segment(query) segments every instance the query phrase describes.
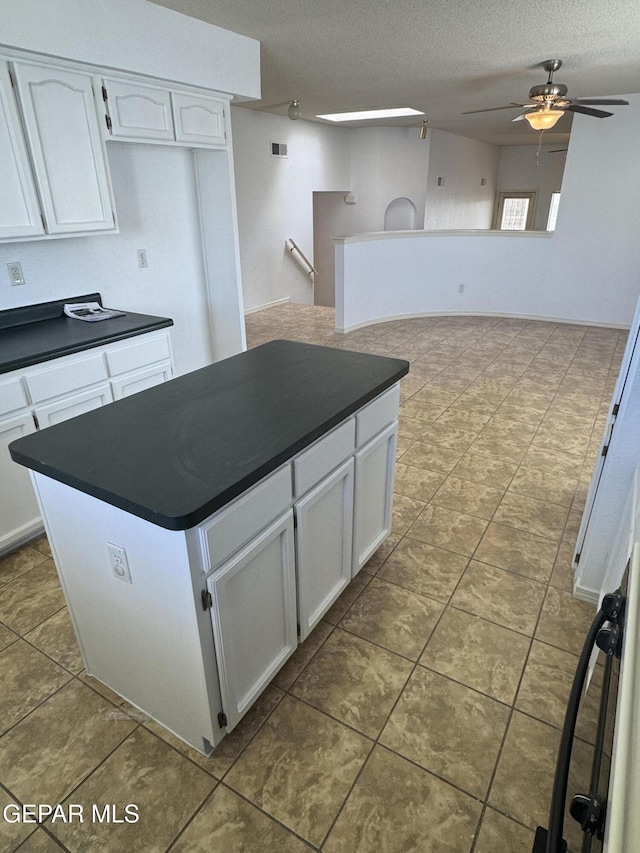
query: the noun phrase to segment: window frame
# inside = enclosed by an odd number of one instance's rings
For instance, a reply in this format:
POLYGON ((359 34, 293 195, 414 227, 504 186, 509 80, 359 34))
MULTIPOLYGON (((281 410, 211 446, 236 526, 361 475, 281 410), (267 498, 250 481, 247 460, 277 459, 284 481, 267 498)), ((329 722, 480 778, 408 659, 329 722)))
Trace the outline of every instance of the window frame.
POLYGON ((537 190, 499 190, 496 195, 496 200, 493 226, 493 230, 506 231, 530 231, 534 230, 537 200, 537 190), (508 229, 500 227, 504 209, 504 202, 508 199, 522 199, 528 199, 529 203, 527 211, 527 217, 524 229, 508 229))

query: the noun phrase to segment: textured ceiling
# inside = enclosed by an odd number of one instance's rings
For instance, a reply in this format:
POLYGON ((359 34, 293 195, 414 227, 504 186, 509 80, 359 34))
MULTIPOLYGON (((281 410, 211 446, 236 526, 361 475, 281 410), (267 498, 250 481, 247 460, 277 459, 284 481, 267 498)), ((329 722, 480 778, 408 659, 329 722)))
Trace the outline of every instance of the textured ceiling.
MULTIPOLYGON (((640 4, 635 0, 539 0, 535 3, 513 0, 268 0, 153 0, 161 5, 259 40, 262 45, 262 101, 246 105, 286 114, 286 107, 271 106, 295 98, 300 100, 303 118, 313 119, 319 113, 409 105, 425 112, 433 127, 501 145, 537 142, 537 135, 525 121, 509 122, 521 111, 517 109, 463 116, 462 111, 526 101, 530 87, 547 81, 541 61, 558 57, 565 63, 554 79, 568 86, 570 98, 624 95, 640 91, 640 4)), ((565 114, 554 131, 545 133, 544 142, 566 142, 571 117, 565 114)), ((415 118, 390 120, 396 126, 419 125, 415 118)))

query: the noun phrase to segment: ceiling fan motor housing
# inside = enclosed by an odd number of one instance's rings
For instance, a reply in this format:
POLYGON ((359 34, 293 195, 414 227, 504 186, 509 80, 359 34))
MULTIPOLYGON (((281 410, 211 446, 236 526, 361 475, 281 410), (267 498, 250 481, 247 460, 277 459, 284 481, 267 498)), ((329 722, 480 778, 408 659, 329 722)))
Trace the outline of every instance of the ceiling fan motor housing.
POLYGON ((548 103, 559 106, 562 102, 566 100, 567 90, 567 86, 559 83, 547 83, 542 85, 538 85, 531 88, 529 92, 529 97, 533 100, 541 104, 548 103))

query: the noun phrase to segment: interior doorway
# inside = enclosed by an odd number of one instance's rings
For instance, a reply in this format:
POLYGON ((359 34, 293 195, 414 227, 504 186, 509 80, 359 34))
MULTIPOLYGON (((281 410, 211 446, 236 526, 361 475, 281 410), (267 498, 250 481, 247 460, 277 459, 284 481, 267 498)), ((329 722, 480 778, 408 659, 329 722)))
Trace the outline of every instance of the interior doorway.
POLYGON ((317 274, 314 278, 314 304, 335 307, 335 253, 333 237, 345 234, 345 223, 349 208, 345 203, 345 196, 351 191, 347 190, 340 191, 327 191, 313 192, 313 261, 317 274))

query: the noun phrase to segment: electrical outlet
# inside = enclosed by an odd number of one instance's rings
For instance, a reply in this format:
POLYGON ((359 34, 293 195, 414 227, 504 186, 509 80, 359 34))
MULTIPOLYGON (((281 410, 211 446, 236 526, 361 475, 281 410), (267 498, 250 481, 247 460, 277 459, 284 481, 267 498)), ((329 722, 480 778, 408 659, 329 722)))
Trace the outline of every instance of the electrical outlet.
POLYGON ((141 268, 148 268, 148 260, 147 253, 146 249, 138 249, 137 254, 138 266, 141 268))
POLYGON ((463 293, 465 290, 465 284, 462 283, 458 285, 458 293, 463 293))
POLYGON ((111 567, 115 577, 131 584, 132 582, 126 551, 124 547, 111 543, 107 543, 107 548, 111 567))
POLYGON ((25 285, 25 280, 21 266, 20 262, 12 262, 7 264, 7 266, 12 285, 25 285))

